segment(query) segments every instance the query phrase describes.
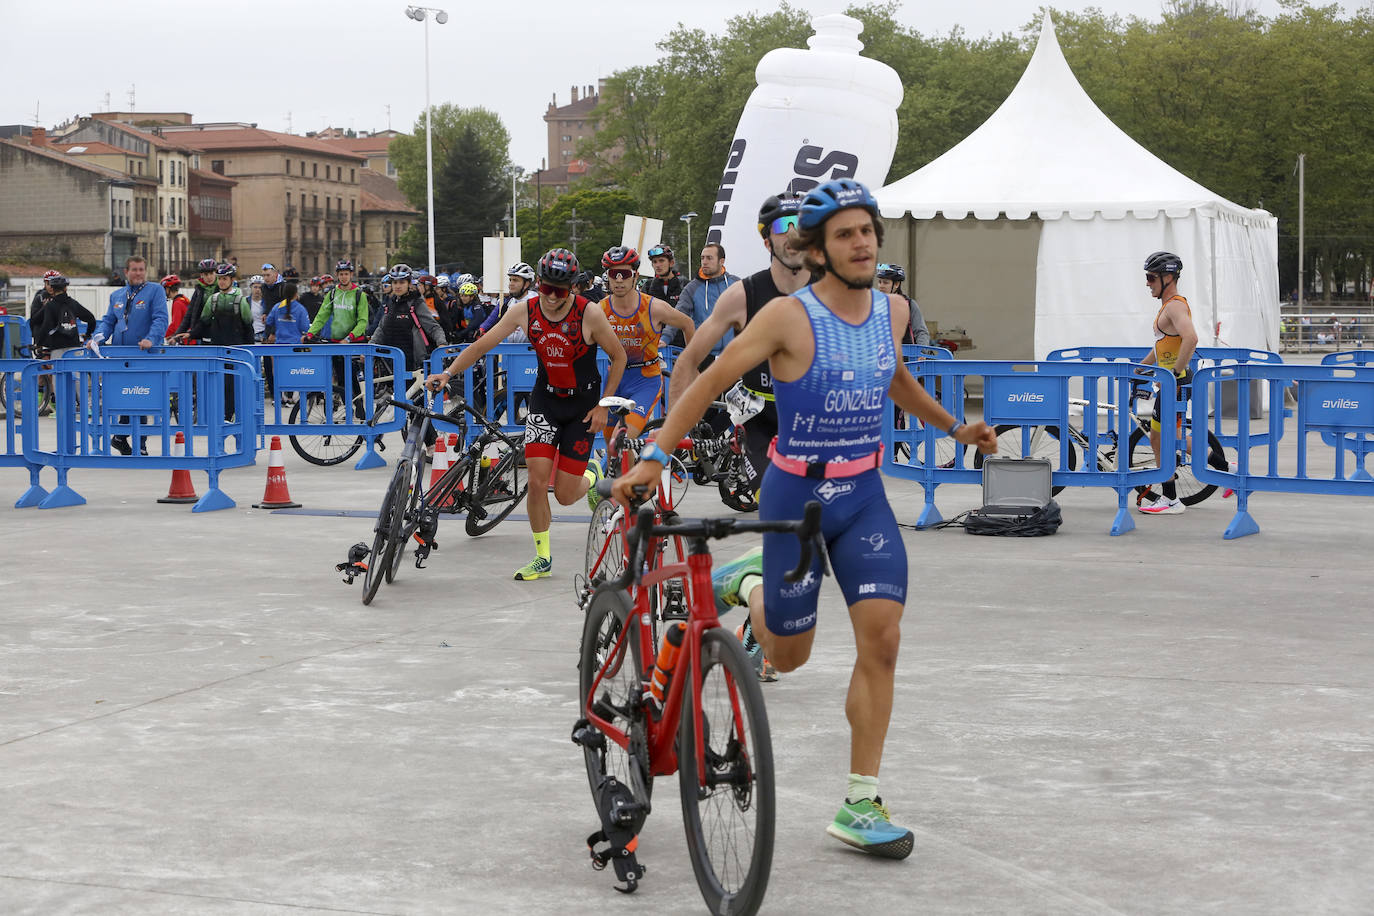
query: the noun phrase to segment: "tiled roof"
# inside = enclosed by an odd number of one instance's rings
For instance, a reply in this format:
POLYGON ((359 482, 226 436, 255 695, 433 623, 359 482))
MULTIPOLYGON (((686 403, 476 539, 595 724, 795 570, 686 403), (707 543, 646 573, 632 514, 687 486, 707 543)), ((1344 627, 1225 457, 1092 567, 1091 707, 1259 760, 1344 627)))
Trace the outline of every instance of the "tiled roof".
POLYGON ((130 151, 102 142, 96 141, 94 142, 62 143, 51 143, 47 145, 70 155, 100 155, 117 154, 123 156, 133 155, 130 151))
POLYGON ((392 137, 368 136, 370 137, 340 138, 315 138, 322 142, 340 149, 366 157, 386 154, 392 137))
POLYGON ((283 149, 326 155, 361 162, 365 157, 336 146, 331 142, 271 131, 259 128, 232 128, 175 132, 194 142, 197 148, 207 153, 235 150, 260 150, 283 149))
POLYGON ((69 156, 60 151, 30 144, 25 142, 12 140, 0 140, 3 144, 62 164, 68 167, 94 173, 105 179, 125 181, 132 181, 125 173, 83 161, 79 158, 69 156))
POLYGON ((191 173, 197 176, 200 180, 232 186, 238 183, 236 180, 206 169, 191 169, 191 173))

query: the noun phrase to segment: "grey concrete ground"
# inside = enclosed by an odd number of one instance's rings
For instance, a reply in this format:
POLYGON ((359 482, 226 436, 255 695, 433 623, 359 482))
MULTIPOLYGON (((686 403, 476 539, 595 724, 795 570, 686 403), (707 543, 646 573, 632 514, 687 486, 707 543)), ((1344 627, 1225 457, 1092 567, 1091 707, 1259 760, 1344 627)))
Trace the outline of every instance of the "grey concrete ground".
MULTIPOLYGON (((203 515, 153 502, 168 486, 163 473, 74 472, 88 506, 56 511, 10 510, 25 475, 0 469, 0 815, 0 913, 691 913, 703 910, 685 850, 675 779, 661 778, 640 854, 650 871, 638 894, 623 898, 587 861, 583 840, 597 826, 578 750, 570 742, 580 622, 571 595, 588 513, 579 506, 553 528, 555 578, 522 584, 509 576, 532 552, 526 523, 513 518, 478 540, 446 521, 430 569, 407 567, 368 609, 332 568, 371 528, 367 518, 255 512, 266 463, 224 475, 240 509, 203 515)), ((813 661, 765 690, 778 760, 778 840, 767 912, 1265 914, 1374 912, 1374 503, 1268 494, 1251 501, 1263 533, 1231 543, 1220 538, 1232 508, 1218 497, 1177 517, 1143 518, 1129 536, 1107 537, 1114 504, 1103 491, 1063 492, 1065 526, 1051 539, 972 538, 957 530, 905 532, 915 594, 905 621, 895 710, 881 782, 896 819, 916 831, 917 852, 902 864, 864 859, 823 834, 845 787, 848 731, 842 708, 854 648, 837 587, 826 585, 813 661)), ((286 453, 291 493, 309 509, 375 512, 387 472, 312 468, 286 453)), ((911 484, 888 481, 901 520, 914 521, 920 496, 911 484)), ((941 488, 946 515, 980 501, 975 487, 941 488)), ((688 511, 724 512, 711 492, 695 492, 688 511)))

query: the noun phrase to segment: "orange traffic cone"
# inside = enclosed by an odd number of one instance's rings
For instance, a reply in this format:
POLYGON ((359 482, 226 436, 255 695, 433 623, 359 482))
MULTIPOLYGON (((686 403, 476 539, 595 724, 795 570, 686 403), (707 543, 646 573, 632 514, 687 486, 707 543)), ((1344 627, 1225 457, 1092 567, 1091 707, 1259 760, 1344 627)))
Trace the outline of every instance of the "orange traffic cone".
MULTIPOLYGON (((429 485, 431 490, 438 485, 439 481, 447 471, 450 465, 449 455, 446 446, 444 436, 441 434, 436 437, 432 460, 432 470, 429 485)), ((440 508, 452 505, 451 496, 440 504, 440 508)))
POLYGON ((456 451, 458 443, 458 437, 456 433, 450 433, 448 437, 448 448, 452 451, 456 451))
MULTIPOLYGON (((185 469, 174 469, 167 497, 156 500, 158 503, 179 504, 196 503, 199 499, 194 487, 189 471, 185 469)), ((173 445, 172 456, 177 458, 184 457, 185 451, 184 432, 177 431, 173 445)))
POLYGON ((281 441, 280 436, 273 436, 271 442, 266 486, 264 495, 260 504, 254 504, 254 508, 273 509, 301 507, 291 499, 287 485, 281 441))

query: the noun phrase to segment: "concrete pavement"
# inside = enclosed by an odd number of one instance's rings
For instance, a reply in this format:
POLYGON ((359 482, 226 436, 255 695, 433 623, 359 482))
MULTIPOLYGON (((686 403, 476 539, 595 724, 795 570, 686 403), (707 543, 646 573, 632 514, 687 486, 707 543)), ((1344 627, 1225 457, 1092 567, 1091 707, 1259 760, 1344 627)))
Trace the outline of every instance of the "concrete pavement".
MULTIPOLYGON (((223 485, 241 508, 201 515, 153 501, 167 490, 164 472, 75 471, 71 479, 90 504, 56 511, 8 509, 27 481, 21 472, 0 468, 0 787, 0 913, 692 913, 704 910, 685 850, 675 780, 661 777, 639 855, 649 873, 635 896, 615 894, 611 875, 590 869, 583 841, 597 826, 578 749, 570 743, 580 622, 572 595, 589 513, 575 506, 553 528, 555 577, 526 584, 509 578, 532 551, 527 525, 514 517, 477 540, 448 520, 427 570, 407 565, 370 608, 333 571, 351 543, 367 538, 374 513, 389 470, 315 469, 286 452, 290 493, 316 515, 248 510, 261 493, 266 465, 226 472, 223 485)), ((1107 537, 1115 502, 1104 491, 1068 490, 1059 497, 1066 523, 1054 538, 972 538, 955 529, 904 533, 913 577, 881 789, 897 820, 917 832, 916 852, 904 863, 866 860, 823 834, 846 785, 848 730, 842 707, 854 650, 838 588, 825 585, 815 654, 806 667, 765 688, 778 763, 777 851, 764 911, 934 913, 1374 913, 1374 503, 1349 499, 1262 494, 1251 501, 1263 533, 1230 543, 1220 539, 1233 507, 1217 497, 1179 517, 1139 518, 1136 532, 1107 537)), ((919 489, 887 480, 900 520, 915 521, 919 489)), ((980 502, 976 487, 940 488, 946 516, 980 502)), ((687 513, 726 513, 712 491, 693 490, 687 513)))

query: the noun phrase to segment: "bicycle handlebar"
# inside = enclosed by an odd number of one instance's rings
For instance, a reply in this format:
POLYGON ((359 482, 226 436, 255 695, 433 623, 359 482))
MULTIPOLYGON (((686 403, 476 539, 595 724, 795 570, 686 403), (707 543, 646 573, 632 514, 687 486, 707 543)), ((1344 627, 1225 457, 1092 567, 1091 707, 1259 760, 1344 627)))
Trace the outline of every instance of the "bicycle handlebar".
MULTIPOLYGON (((454 398, 453 409, 450 414, 442 414, 434 412, 410 402, 397 399, 393 397, 388 399, 389 404, 403 411, 428 418, 435 421, 450 422, 454 420, 454 415, 460 409, 466 410, 470 409, 463 398, 454 398)), ((373 427, 380 421, 380 417, 375 417, 368 424, 373 427)))
MULTIPOLYGON (((649 539, 656 536, 671 536, 708 539, 722 539, 736 534, 751 533, 791 533, 797 536, 801 546, 801 553, 797 567, 784 575, 786 582, 797 582, 807 574, 815 556, 819 557, 823 577, 831 574, 824 540, 821 535, 821 503, 813 500, 805 503, 803 519, 770 521, 748 520, 735 517, 710 517, 691 520, 676 518, 661 524, 654 524, 655 512, 652 506, 640 504, 634 525, 628 533, 627 546, 631 555, 631 561, 619 578, 608 584, 621 590, 639 582, 649 539)), ((647 495, 647 488, 636 487, 636 495, 647 495)), ((603 481, 598 484, 598 492, 609 495, 609 488, 602 490, 603 481)))

